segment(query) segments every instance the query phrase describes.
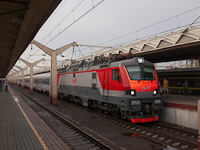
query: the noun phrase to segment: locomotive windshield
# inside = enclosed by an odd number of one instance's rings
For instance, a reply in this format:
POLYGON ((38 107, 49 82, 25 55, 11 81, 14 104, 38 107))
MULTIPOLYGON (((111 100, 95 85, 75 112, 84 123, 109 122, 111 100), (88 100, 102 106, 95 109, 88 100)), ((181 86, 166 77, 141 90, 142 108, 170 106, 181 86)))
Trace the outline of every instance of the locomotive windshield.
POLYGON ((145 66, 126 66, 127 71, 131 80, 154 80, 155 78, 154 72, 154 68, 153 67, 145 66))

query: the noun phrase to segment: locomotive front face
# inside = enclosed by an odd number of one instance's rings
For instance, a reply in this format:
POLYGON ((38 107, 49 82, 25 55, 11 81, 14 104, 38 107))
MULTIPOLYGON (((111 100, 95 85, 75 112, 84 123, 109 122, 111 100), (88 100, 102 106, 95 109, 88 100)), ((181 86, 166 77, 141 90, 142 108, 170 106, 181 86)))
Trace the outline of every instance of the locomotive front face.
POLYGON ((138 60, 138 64, 137 62, 133 63, 133 65, 125 65, 126 72, 128 77, 128 80, 130 84, 130 89, 126 89, 124 100, 126 103, 127 112, 126 117, 132 121, 133 123, 142 122, 146 122, 157 121, 159 117, 159 114, 162 108, 162 100, 160 94, 159 96, 158 78, 155 70, 153 64, 147 63, 146 64, 144 60, 138 60))

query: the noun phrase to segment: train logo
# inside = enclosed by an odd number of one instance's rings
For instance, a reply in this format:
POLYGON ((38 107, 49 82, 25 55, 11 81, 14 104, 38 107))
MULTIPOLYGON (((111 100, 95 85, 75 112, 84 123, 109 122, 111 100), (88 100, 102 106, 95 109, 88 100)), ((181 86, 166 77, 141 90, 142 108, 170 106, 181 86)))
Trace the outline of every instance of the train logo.
POLYGON ((77 82, 77 78, 75 78, 74 80, 73 78, 73 83, 76 83, 77 82))
POLYGON ((142 87, 142 91, 148 91, 152 88, 149 86, 145 87, 142 87))

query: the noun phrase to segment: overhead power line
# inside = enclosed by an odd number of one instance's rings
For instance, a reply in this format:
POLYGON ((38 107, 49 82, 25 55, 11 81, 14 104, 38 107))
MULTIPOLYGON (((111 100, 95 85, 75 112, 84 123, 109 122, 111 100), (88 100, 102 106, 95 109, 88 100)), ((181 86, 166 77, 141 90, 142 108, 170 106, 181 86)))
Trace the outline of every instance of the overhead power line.
MULTIPOLYGON (((92 8, 90 9, 78 18, 77 17, 76 21, 74 16, 74 22, 70 24, 70 25, 65 28, 55 36, 48 41, 45 45, 46 45, 48 44, 60 35, 74 24, 79 20, 89 13, 91 11, 94 9, 104 1, 106 0, 101 0, 100 2, 95 5, 94 4, 93 0, 92 1, 92 8)), ((45 37, 42 41, 44 41, 50 34, 51 36, 51 32, 53 32, 56 28, 60 26, 61 23, 63 23, 63 21, 67 19, 69 16, 70 15, 82 4, 84 0, 82 0, 79 4, 78 2, 78 6, 77 4, 74 9, 62 20, 58 23, 58 25, 50 31, 48 35, 46 36, 45 37)), ((38 49, 35 53, 31 54, 34 55, 41 49, 38 49)), ((29 54, 30 56, 31 51, 29 54)), ((30 57, 31 56, 27 57, 30 58, 30 57)))
POLYGON ((65 31, 69 28, 75 23, 86 15, 95 8, 103 2, 105 0, 101 0, 100 2, 95 5, 90 9, 78 18, 79 19, 74 20, 74 22, 70 24, 70 25, 65 28, 55 36, 48 42, 46 43, 48 44, 56 38, 65 31))
MULTIPOLYGON (((98 44, 94 44, 97 45, 101 45, 115 40, 125 37, 134 33, 136 33, 136 36, 138 32, 151 27, 159 24, 165 22, 174 18, 177 18, 182 15, 186 14, 200 8, 200 6, 197 7, 192 9, 185 12, 181 13, 177 15, 163 20, 158 22, 142 28, 128 33, 122 35, 106 41, 98 44)), ((183 26, 179 26, 178 18, 177 20, 178 28, 184 27, 183 26)), ((121 45, 120 43, 119 45, 121 45)), ((138 40, 138 37, 137 38, 138 40)))

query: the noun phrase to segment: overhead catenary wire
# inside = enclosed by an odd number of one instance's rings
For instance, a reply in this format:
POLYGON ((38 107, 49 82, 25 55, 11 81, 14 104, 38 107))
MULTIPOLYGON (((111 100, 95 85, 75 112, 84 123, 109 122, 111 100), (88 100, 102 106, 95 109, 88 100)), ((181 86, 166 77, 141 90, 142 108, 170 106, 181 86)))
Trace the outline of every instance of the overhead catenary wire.
POLYGON ((67 1, 68 0, 64 0, 64 1, 60 6, 59 4, 59 8, 55 11, 56 12, 52 14, 54 15, 50 16, 50 17, 47 21, 47 22, 44 22, 46 23, 42 26, 41 30, 42 29, 48 24, 48 22, 50 22, 53 17, 57 14, 62 7, 67 1))
MULTIPOLYGON (((199 6, 195 8, 180 14, 169 18, 158 22, 151 25, 145 27, 138 30, 134 31, 131 32, 118 37, 110 40, 108 41, 111 41, 121 38, 125 36, 127 36, 131 34, 136 33, 139 31, 143 30, 152 26, 154 26, 161 23, 177 17, 179 16, 187 13, 200 8, 200 6, 199 6)), ((133 41, 130 41, 122 43, 117 42, 115 47, 121 45, 131 42, 133 42, 133 41)), ((156 33, 156 35, 159 34, 169 31, 174 30, 172 29, 158 33, 156 33)), ((71 24, 65 29, 67 29, 72 25, 74 25, 72 24, 76 22, 75 21, 78 21, 78 19, 76 20, 71 24)), ((178 28, 181 28, 185 26, 180 26, 178 22, 178 28)), ((107 41, 99 44, 97 45, 99 45, 109 42, 107 41)), ((47 44, 51 42, 53 39, 51 39, 47 44)), ((53 38, 55 38, 61 34, 60 32, 56 37, 53 38)), ((142 38, 138 38, 137 36, 137 40, 141 39, 142 38)), ((102 51, 100 50, 96 52, 102 51)), ((64 30, 61 31, 63 32, 66 30, 62 31, 64 30)), ((176 29, 175 27, 174 29, 176 29)), ((153 35, 155 35, 154 33, 153 35)), ((151 34, 150 36, 152 36, 151 34)), ((148 35, 147 37, 149 37, 148 35)), ((135 41, 136 41, 135 39, 134 42, 135 41)), ((83 15, 84 17, 84 14, 83 15)))
MULTIPOLYGON (((69 13, 65 16, 67 17, 64 17, 52 30, 48 33, 50 34, 48 34, 44 37, 42 41, 44 41, 51 33, 52 32, 59 26, 61 25, 59 24, 62 24, 70 15, 74 13, 74 11, 85 1, 83 0, 79 3, 77 3, 79 4, 74 7, 76 8, 72 8, 74 9, 69 13)), ((60 32, 59 33, 60 35, 60 32)), ((48 43, 47 42, 47 44, 48 44, 48 43)))
MULTIPOLYGON (((102 42, 95 45, 100 45, 113 41, 117 39, 121 39, 120 38, 133 34, 134 33, 138 34, 136 33, 138 32, 151 27, 167 21, 177 17, 188 13, 200 8, 200 6, 196 7, 185 12, 181 13, 177 15, 163 20, 147 26, 137 30, 130 32, 114 38, 106 41, 104 42, 102 42)), ((178 21, 178 25, 179 27, 179 23, 178 21)), ((138 40, 138 37, 137 38, 138 40)))
MULTIPOLYGON (((99 5, 104 1, 106 0, 101 0, 100 2, 95 5, 92 5, 94 6, 78 18, 72 23, 61 31, 59 31, 59 33, 57 35, 50 39, 50 41, 49 41, 44 45, 47 45, 48 44, 60 35, 74 24, 86 15, 95 8, 99 5)), ((46 38, 47 38, 47 36, 51 34, 51 32, 55 30, 56 28, 57 27, 67 18, 68 18, 69 15, 73 13, 75 9, 76 9, 82 4, 84 0, 82 0, 79 4, 75 6, 75 7, 62 21, 58 23, 58 25, 50 31, 50 32, 42 41, 46 38)), ((41 49, 38 49, 35 53, 31 54, 33 55, 39 51, 41 49)))
POLYGON ((65 31, 69 28, 75 23, 85 16, 86 15, 95 8, 103 2, 105 0, 102 0, 93 7, 86 12, 77 19, 75 21, 65 28, 59 33, 55 36, 48 42, 45 44, 48 44, 56 38, 65 31))

